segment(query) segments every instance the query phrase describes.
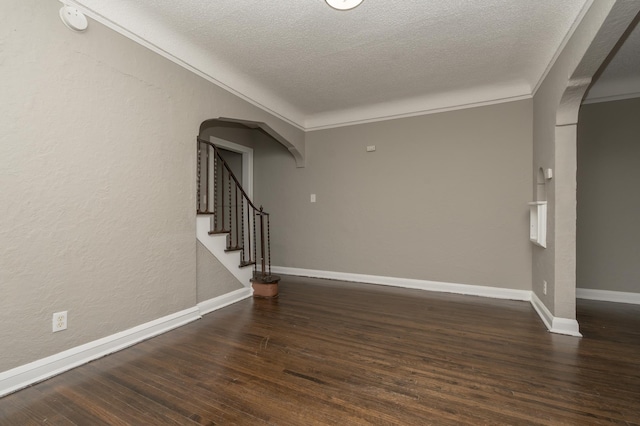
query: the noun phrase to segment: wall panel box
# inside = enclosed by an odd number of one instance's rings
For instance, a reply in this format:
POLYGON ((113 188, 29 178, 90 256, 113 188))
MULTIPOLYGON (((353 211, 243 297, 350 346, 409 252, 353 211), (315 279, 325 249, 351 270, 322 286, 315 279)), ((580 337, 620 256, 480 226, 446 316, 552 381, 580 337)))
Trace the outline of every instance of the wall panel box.
POLYGON ((538 201, 529 203, 530 213, 530 241, 546 249, 546 233, 547 211, 547 201, 538 201))

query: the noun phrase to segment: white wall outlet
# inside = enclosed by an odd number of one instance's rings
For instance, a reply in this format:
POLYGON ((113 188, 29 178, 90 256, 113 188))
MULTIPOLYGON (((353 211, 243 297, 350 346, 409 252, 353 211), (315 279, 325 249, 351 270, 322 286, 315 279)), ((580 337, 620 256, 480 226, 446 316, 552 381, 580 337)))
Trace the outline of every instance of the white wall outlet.
POLYGON ((547 293, 547 281, 545 280, 543 280, 543 294, 546 295, 547 293))
POLYGON ((311 203, 315 203, 316 201, 316 194, 311 194, 310 197, 310 201, 311 203))
POLYGON ((67 329, 67 311, 61 311, 63 312, 58 312, 53 314, 52 325, 52 331, 55 332, 61 331, 67 329))
POLYGON ((366 149, 367 152, 374 152, 376 150, 376 146, 374 145, 369 145, 371 146, 367 146, 366 149))

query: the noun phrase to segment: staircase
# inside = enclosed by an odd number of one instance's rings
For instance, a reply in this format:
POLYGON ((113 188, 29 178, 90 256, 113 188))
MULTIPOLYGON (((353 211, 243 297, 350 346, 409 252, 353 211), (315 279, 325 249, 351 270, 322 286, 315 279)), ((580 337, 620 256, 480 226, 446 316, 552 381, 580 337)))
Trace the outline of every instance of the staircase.
POLYGON ((197 237, 243 285, 247 286, 251 283, 256 297, 277 297, 279 277, 271 274, 270 232, 270 215, 261 207, 256 207, 243 189, 239 181, 221 155, 218 148, 212 143, 197 137, 197 193, 196 210, 198 215, 197 222, 197 237))

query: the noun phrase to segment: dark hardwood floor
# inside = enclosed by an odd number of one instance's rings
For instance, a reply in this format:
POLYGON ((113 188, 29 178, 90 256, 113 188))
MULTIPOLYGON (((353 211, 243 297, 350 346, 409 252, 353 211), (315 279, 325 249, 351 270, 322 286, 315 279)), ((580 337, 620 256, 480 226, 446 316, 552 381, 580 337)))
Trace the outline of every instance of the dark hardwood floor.
POLYGON ((548 333, 529 303, 312 279, 283 277, 279 300, 246 300, 210 314, 203 319, 0 399, 0 425, 50 424, 55 425, 269 424, 286 425, 311 425, 316 424, 437 425, 458 424, 555 425, 640 424, 640 306, 578 300, 582 339, 548 333))

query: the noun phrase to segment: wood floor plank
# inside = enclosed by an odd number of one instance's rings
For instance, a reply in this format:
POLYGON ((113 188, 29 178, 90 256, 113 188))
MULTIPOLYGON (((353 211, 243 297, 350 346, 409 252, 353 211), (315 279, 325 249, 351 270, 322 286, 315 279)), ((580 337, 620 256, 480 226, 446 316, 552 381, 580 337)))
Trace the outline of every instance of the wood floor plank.
POLYGON ((51 424, 63 426, 71 426, 76 424, 64 416, 53 407, 49 405, 42 399, 42 395, 38 388, 33 386, 20 392, 20 398, 12 398, 8 400, 8 404, 0 404, 0 421, 6 422, 6 424, 25 425, 34 425, 51 424))
POLYGON ((278 300, 248 299, 207 315, 203 319, 88 364, 0 400, 0 425, 46 424, 155 424, 392 425, 478 425, 482 424, 529 425, 569 425, 640 424, 640 306, 578 300, 578 318, 584 335, 582 339, 548 333, 529 303, 304 278, 284 277, 278 300))
MULTIPOLYGON (((158 374, 154 371, 152 362, 144 363, 144 368, 137 367, 133 364, 122 366, 110 376, 111 380, 124 386, 128 386, 134 391, 145 396, 191 420, 201 424, 222 424, 234 419, 245 418, 253 418, 250 414, 243 412, 238 412, 231 407, 227 407, 198 392, 191 383, 180 382, 161 368, 158 374)), ((110 362, 107 358, 104 362, 110 362)))

